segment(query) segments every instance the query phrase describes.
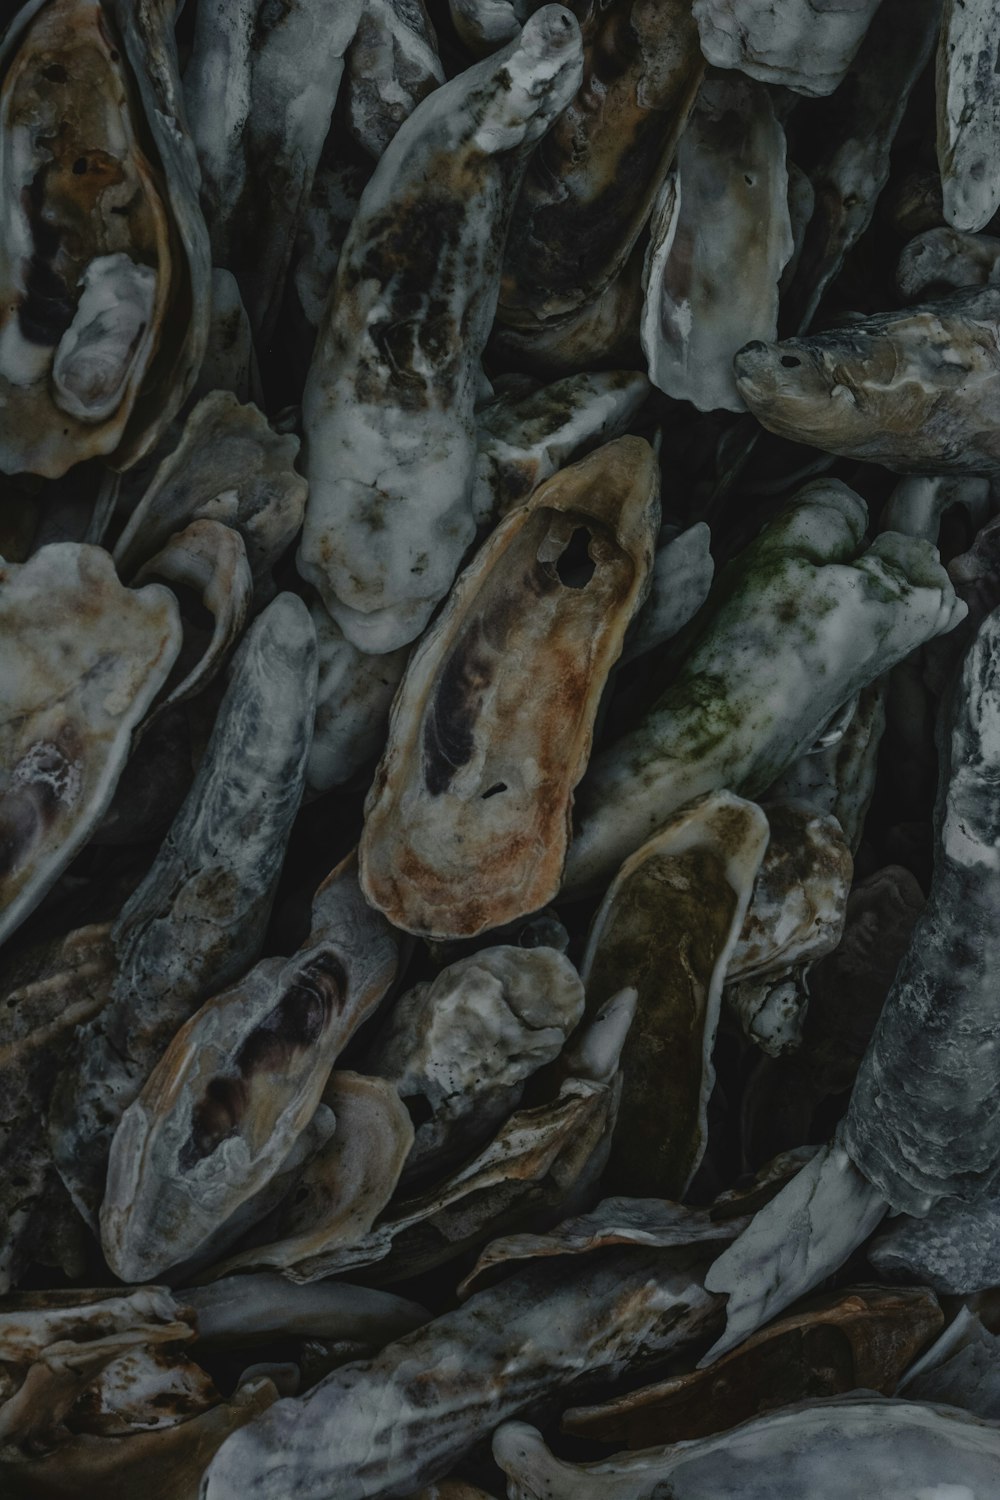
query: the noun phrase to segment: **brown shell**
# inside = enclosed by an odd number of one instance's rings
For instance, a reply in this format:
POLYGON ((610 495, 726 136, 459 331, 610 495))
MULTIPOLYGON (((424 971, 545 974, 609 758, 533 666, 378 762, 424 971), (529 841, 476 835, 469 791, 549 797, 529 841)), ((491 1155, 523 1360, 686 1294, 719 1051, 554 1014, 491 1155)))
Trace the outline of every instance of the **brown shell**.
POLYGON ((932 1292, 921 1288, 890 1289, 865 1286, 813 1299, 798 1311, 776 1321, 709 1366, 642 1388, 599 1405, 570 1408, 561 1419, 564 1433, 635 1449, 709 1436, 775 1407, 865 1388, 891 1396, 905 1369, 943 1326, 944 1317, 932 1292))
POLYGON ((540 908, 557 892, 568 839, 573 790, 586 765, 600 694, 648 580, 659 517, 657 472, 652 449, 641 439, 623 438, 606 445, 541 486, 526 506, 508 515, 459 580, 442 615, 426 635, 411 661, 394 705, 388 745, 368 800, 360 853, 363 890, 394 924, 415 933, 465 938, 540 908))

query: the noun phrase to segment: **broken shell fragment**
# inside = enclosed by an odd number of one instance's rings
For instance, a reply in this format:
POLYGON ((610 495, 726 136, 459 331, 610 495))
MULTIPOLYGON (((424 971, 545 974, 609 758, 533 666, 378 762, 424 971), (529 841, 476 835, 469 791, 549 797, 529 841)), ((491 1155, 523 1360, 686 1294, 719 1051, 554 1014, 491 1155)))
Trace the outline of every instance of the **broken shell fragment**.
POLYGON ((570 889, 595 885, 690 799, 726 785, 748 796, 758 795, 816 739, 836 709, 924 641, 953 627, 966 613, 932 547, 912 538, 882 535, 859 557, 867 510, 859 497, 838 481, 818 481, 805 487, 717 577, 704 607, 688 628, 687 651, 678 671, 641 724, 593 756, 577 795, 577 831, 566 861, 565 882, 570 889))
POLYGON ((345 84, 347 126, 360 145, 375 158, 381 157, 400 127, 418 105, 445 77, 436 48, 436 37, 423 0, 365 0, 348 53, 345 84))
POLYGON ((449 1166, 481 1147, 519 1104, 528 1077, 557 1056, 583 1014, 583 985, 571 962, 551 948, 499 947, 480 951, 449 966, 431 982, 419 985, 397 1000, 365 1057, 366 1070, 393 1083, 401 1099, 420 1119, 407 1165, 407 1179, 449 1166))
POLYGON ((0 681, 3 715, 0 733, 0 941, 4 940, 30 912, 77 853, 106 809, 129 753, 131 736, 164 683, 181 644, 180 622, 174 597, 158 585, 135 592, 120 585, 108 554, 94 546, 64 543, 44 547, 21 566, 0 564, 0 638, 18 645, 3 652, 0 681))
POLYGON ((442 614, 417 648, 394 704, 388 744, 367 803, 360 853, 364 890, 395 924, 409 931, 445 937, 468 937, 541 908, 558 890, 574 788, 586 762, 601 691, 647 583, 659 518, 658 485, 652 450, 642 439, 623 438, 605 446, 541 485, 527 505, 506 518, 459 580, 442 614))
POLYGON ((888 1289, 865 1285, 815 1299, 756 1334, 714 1364, 616 1398, 600 1406, 572 1408, 562 1416, 563 1432, 633 1449, 709 1436, 774 1408, 863 1389, 891 1396, 904 1372, 944 1324, 944 1317, 933 1294, 921 1288, 888 1289))
POLYGON ((651 381, 669 396, 691 401, 700 411, 745 409, 733 378, 732 355, 750 340, 774 338, 777 328, 779 278, 793 248, 789 208, 784 134, 766 88, 736 75, 709 75, 703 82, 678 148, 676 172, 666 182, 654 210, 644 272, 645 301, 640 329, 651 381))
POLYGON ((298 811, 315 708, 316 640, 305 604, 287 592, 273 601, 244 639, 198 775, 147 875, 123 907, 112 933, 119 965, 111 1003, 80 1035, 80 1057, 61 1077, 53 1102, 51 1134, 56 1165, 79 1210, 95 1224, 111 1138, 123 1111, 134 1098, 179 1024, 210 994, 233 981, 259 953, 293 819, 298 811))
POLYGON ((739 351, 734 362, 738 391, 762 425, 786 439, 857 459, 879 463, 902 474, 993 474, 1000 466, 1000 443, 994 418, 1000 385, 1000 287, 986 285, 913 309, 880 314, 822 333, 771 344, 758 341, 739 351))
POLYGON ((558 1460, 546 1447, 538 1431, 521 1423, 507 1422, 496 1432, 492 1452, 508 1476, 508 1495, 520 1500, 654 1500, 669 1494, 672 1500, 709 1500, 738 1493, 740 1500, 802 1500, 806 1496, 832 1500, 852 1500, 865 1491, 882 1500, 914 1500, 914 1496, 961 1494, 964 1500, 991 1500, 1000 1453, 1000 1424, 978 1420, 950 1407, 858 1397, 807 1404, 763 1415, 726 1433, 665 1448, 651 1448, 581 1466, 558 1460))
POLYGON ((350 864, 334 872, 319 890, 313 906, 313 927, 303 948, 289 959, 265 958, 235 988, 211 1000, 179 1030, 136 1099, 124 1113, 112 1143, 101 1220, 102 1243, 110 1265, 125 1280, 146 1280, 146 1267, 160 1271, 194 1257, 206 1240, 277 1172, 317 1108, 337 1054, 387 991, 396 971, 397 943, 388 924, 365 904, 350 864))
POLYGON ((1000 239, 984 234, 974 235, 946 226, 939 226, 919 234, 903 248, 896 270, 896 283, 902 297, 908 302, 917 301, 935 290, 959 290, 1000 281, 1000 239))
POLYGON ((106 456, 118 467, 126 466, 151 448, 189 392, 204 351, 208 320, 208 238, 198 208, 193 152, 176 113, 178 86, 171 17, 165 7, 144 7, 141 18, 130 17, 129 9, 87 0, 34 0, 17 14, 0 49, 0 191, 6 203, 0 258, 0 387, 4 408, 0 468, 56 476, 86 457, 106 456))
POLYGON ((638 989, 637 1015, 623 1052, 624 1084, 609 1166, 610 1181, 628 1193, 681 1199, 702 1159, 707 1141, 707 1106, 714 1080, 712 1057, 726 968, 740 934, 768 838, 768 823, 760 808, 723 792, 694 803, 624 863, 595 918, 581 970, 590 1005, 600 1005, 624 982, 638 989))
POLYGON ((949 224, 960 230, 976 231, 984 228, 1000 207, 1000 174, 997 170, 997 156, 1000 149, 1000 79, 996 67, 996 16, 989 0, 944 0, 937 58, 937 154, 942 183, 944 212, 949 224))
POLYGON ((705 56, 716 68, 737 69, 764 83, 779 84, 808 95, 820 96, 832 93, 843 78, 877 10, 880 0, 757 0, 694 0, 693 11, 705 56))
POLYGON ((474 407, 481 356, 490 330, 499 286, 499 259, 515 192, 533 147, 571 95, 580 75, 580 31, 568 10, 548 5, 534 15, 514 43, 429 95, 395 136, 367 185, 343 250, 303 399, 310 490, 299 557, 301 575, 318 589, 330 614, 359 649, 377 652, 394 650, 418 636, 449 587, 474 533, 471 499, 475 465, 474 407))

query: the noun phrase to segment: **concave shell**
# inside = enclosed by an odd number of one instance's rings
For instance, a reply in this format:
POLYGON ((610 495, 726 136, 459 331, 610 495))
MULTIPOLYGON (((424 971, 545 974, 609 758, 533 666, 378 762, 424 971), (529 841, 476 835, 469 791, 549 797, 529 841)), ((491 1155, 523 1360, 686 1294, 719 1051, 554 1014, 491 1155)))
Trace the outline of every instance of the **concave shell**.
POLYGON ((43 548, 23 565, 0 565, 0 637, 18 648, 5 650, 0 665, 0 699, 5 707, 0 732, 0 941, 4 940, 30 912, 83 845, 107 807, 128 756, 132 734, 164 682, 182 641, 175 598, 160 586, 131 591, 120 585, 110 558, 101 548, 65 542, 43 548))
POLYGON ((1000 395, 1000 286, 987 285, 908 310, 878 314, 826 332, 770 344, 758 341, 743 348, 735 357, 737 387, 746 404, 763 425, 783 438, 851 458, 879 463, 899 473, 938 474, 994 474, 1000 467, 1000 440, 995 415, 1000 395))
POLYGON ((566 885, 572 889, 597 883, 692 798, 725 786, 751 797, 759 794, 816 739, 839 707, 924 641, 953 627, 966 613, 930 544, 893 534, 878 537, 866 553, 858 555, 868 517, 863 501, 839 481, 818 481, 805 487, 717 577, 705 605, 678 641, 684 650, 675 675, 640 724, 593 757, 577 794, 577 832, 566 861, 566 885))
POLYGON ((937 154, 941 175, 945 218, 957 229, 975 231, 984 228, 1000 207, 1000 175, 997 171, 997 157, 1000 152, 1000 77, 996 65, 997 44, 995 7, 991 0, 945 0, 937 56, 937 154))
POLYGON ((538 488, 528 505, 507 517, 462 576, 442 614, 413 655, 393 708, 389 741, 368 800, 360 853, 364 890, 395 924, 413 932, 465 938, 542 907, 558 890, 574 787, 586 761, 601 691, 646 586, 659 518, 657 475, 652 451, 642 439, 624 438, 605 446, 538 488))
POLYGON ((393 1195, 414 1140, 411 1117, 392 1084, 382 1079, 339 1070, 332 1072, 321 1099, 333 1112, 337 1123, 333 1134, 297 1175, 291 1191, 278 1208, 254 1227, 248 1244, 213 1270, 213 1276, 257 1266, 288 1267, 365 1238, 393 1195))
POLYGON ((609 1166, 609 1180, 624 1192, 681 1199, 700 1163, 707 1141, 707 1104, 715 1078, 711 1061, 726 968, 740 933, 769 835, 767 821, 761 809, 724 792, 694 803, 624 863, 595 918, 581 970, 590 1006, 600 1005, 623 983, 638 989, 637 1013, 623 1053, 624 1086, 609 1166))
POLYGON ((546 1448, 539 1432, 520 1423, 506 1423, 494 1437, 493 1454, 508 1475, 508 1495, 519 1500, 655 1500, 669 1493, 671 1500, 718 1500, 719 1496, 739 1494, 740 1500, 803 1500, 807 1496, 831 1500, 857 1500, 862 1493, 884 1500, 915 1500, 915 1496, 961 1494, 964 1500, 993 1500, 1000 1453, 1000 1425, 976 1420, 952 1408, 911 1402, 857 1398, 822 1401, 763 1415, 728 1432, 667 1448, 648 1449, 582 1466, 559 1461, 546 1448))
POLYGON ((166 7, 143 4, 105 7, 91 0, 31 0, 12 23, 0 52, 2 73, 0 190, 9 205, 0 252, 0 385, 6 407, 0 467, 57 476, 82 459, 101 454, 123 468, 150 450, 186 396, 198 372, 207 337, 209 276, 207 237, 197 201, 197 171, 180 110, 171 17, 166 7))
POLYGON ((652 382, 669 396, 690 401, 700 410, 744 410, 732 372, 732 357, 741 346, 755 338, 774 338, 777 331, 779 277, 793 250, 784 137, 767 88, 736 75, 709 75, 703 82, 678 147, 676 171, 667 180, 654 208, 644 272, 645 298, 640 332, 652 382))
POLYGON ((528 949, 504 946, 481 950, 450 965, 432 981, 419 985, 396 1000, 365 1056, 365 1070, 391 1081, 403 1102, 423 1114, 407 1164, 407 1178, 448 1167, 482 1146, 519 1104, 528 1077, 557 1056, 584 1012, 583 986, 574 966, 561 954, 545 946, 528 949))
POLYGON ((181 1028, 122 1119, 112 1144, 101 1221, 102 1243, 110 1265, 125 1280, 140 1280, 154 1265, 157 1272, 189 1259, 228 1218, 275 1175, 318 1106, 336 1055, 389 988, 397 967, 397 941, 388 924, 363 901, 350 860, 333 873, 316 894, 310 937, 291 959, 265 958, 237 986, 210 1001, 181 1028))
POLYGON ((865 1389, 891 1396, 905 1370, 944 1324, 944 1317, 933 1294, 919 1287, 891 1290, 875 1286, 861 1286, 818 1298, 770 1325, 712 1365, 612 1399, 600 1406, 571 1408, 562 1417, 562 1432, 633 1449, 709 1436, 778 1406, 865 1389))
POLYGON ((570 317, 598 300, 622 272, 638 240, 670 164, 705 68, 688 0, 612 0, 603 4, 572 0, 584 33, 583 81, 530 163, 514 212, 504 264, 498 316, 500 323, 524 330, 570 317))
POLYGON ((529 153, 577 86, 580 66, 580 30, 567 10, 547 5, 534 15, 511 46, 458 76, 423 100, 385 152, 365 190, 345 244, 302 401, 310 491, 297 565, 349 639, 363 650, 392 651, 418 636, 451 583, 475 529, 471 506, 475 464, 474 408, 482 353, 493 321, 508 214, 529 153))
POLYGON ((737 69, 765 83, 780 84, 808 95, 820 96, 832 93, 841 82, 879 6, 880 0, 785 0, 694 0, 693 10, 705 56, 716 68, 737 69))

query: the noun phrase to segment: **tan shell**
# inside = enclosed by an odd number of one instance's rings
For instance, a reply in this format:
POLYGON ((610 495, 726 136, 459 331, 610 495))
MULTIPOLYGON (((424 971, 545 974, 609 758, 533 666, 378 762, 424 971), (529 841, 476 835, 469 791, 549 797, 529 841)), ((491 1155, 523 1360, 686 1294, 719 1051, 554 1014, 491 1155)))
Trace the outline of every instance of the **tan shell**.
POLYGON ((812 1300, 798 1311, 776 1321, 712 1365, 643 1388, 600 1405, 571 1408, 562 1417, 563 1432, 633 1449, 707 1436, 780 1405, 864 1389, 891 1396, 904 1371, 943 1325, 944 1317, 933 1294, 922 1288, 891 1289, 865 1285, 812 1300))
POLYGON ((389 742, 368 801, 360 854, 364 890, 395 924, 413 932, 449 937, 470 936, 542 907, 557 891, 568 838, 573 789, 585 766, 601 691, 646 587, 659 517, 656 468, 651 448, 641 439, 623 438, 606 445, 541 486, 527 505, 506 518, 458 582, 442 615, 424 638, 411 661, 393 708, 389 742))
POLYGON ((287 1267, 356 1242, 366 1236, 393 1194, 413 1142, 413 1124, 392 1083, 346 1071, 334 1071, 321 1097, 337 1118, 334 1135, 305 1166, 288 1198, 253 1232, 254 1245, 229 1257, 213 1274, 222 1275, 255 1266, 287 1267))
POLYGON ((624 1192, 681 1199, 701 1160, 707 1140, 707 1104, 715 1078, 711 1060, 726 968, 741 930, 768 838, 768 822, 759 807, 722 791, 691 804, 624 863, 595 917, 582 967, 589 1005, 597 1006, 623 982, 638 989, 637 1015, 623 1054, 624 1087, 607 1180, 624 1192))
POLYGON ((179 617, 173 596, 156 585, 136 592, 120 585, 110 558, 101 548, 72 543, 46 546, 23 565, 0 565, 0 639, 18 644, 0 658, 0 766, 0 942, 16 928, 74 857, 106 809, 129 752, 131 735, 165 680, 182 641, 179 617))

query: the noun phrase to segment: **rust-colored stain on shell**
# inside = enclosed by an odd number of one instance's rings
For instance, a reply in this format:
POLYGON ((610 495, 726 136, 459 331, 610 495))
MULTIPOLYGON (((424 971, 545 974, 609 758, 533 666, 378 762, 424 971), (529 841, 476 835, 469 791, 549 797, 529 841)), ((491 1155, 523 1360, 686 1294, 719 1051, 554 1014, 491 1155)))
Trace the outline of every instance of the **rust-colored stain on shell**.
POLYGON ((388 745, 370 794, 360 854, 364 892, 398 927, 440 937, 467 937, 535 910, 556 894, 567 843, 573 789, 585 766, 600 694, 646 585, 659 516, 657 481, 652 451, 642 439, 624 438, 606 445, 541 486, 528 505, 507 517, 462 576, 445 611, 412 659, 394 706, 388 745))

